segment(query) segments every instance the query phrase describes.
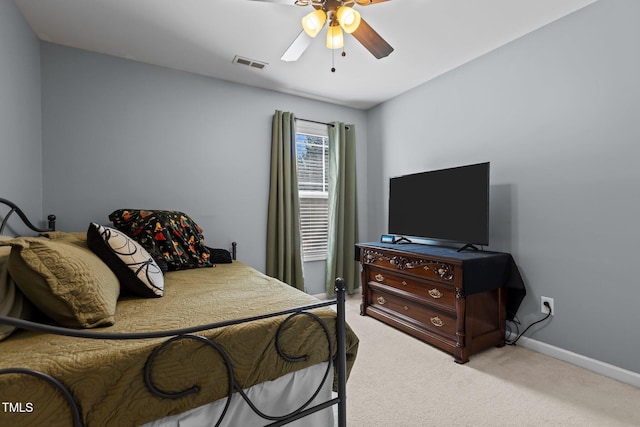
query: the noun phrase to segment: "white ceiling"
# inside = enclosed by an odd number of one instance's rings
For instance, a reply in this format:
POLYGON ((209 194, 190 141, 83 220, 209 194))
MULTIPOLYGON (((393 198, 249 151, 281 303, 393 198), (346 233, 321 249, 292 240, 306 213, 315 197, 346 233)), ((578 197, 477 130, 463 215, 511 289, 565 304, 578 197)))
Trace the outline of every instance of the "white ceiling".
POLYGON ((300 32, 300 20, 312 8, 282 4, 278 1, 222 0, 15 0, 23 15, 41 40, 259 87, 362 109, 367 109, 421 84, 589 4, 597 0, 393 0, 364 7, 356 6, 365 20, 395 49, 388 57, 378 60, 350 35, 345 35, 346 58, 324 46, 325 28, 297 62, 283 62, 280 57, 300 32), (262 70, 231 62, 236 55, 269 64, 262 70), (330 71, 334 59, 336 72, 330 71))

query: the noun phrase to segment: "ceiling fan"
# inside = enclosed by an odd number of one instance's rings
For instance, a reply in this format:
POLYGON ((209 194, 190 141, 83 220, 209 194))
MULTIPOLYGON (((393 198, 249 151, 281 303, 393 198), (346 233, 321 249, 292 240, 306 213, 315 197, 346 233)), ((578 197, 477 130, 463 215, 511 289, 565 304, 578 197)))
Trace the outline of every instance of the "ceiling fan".
POLYGON ((352 7, 356 5, 363 6, 384 2, 389 0, 253 0, 260 1, 293 4, 300 6, 312 6, 314 10, 302 18, 302 30, 297 37, 281 57, 283 61, 297 61, 311 43, 313 39, 324 27, 328 22, 327 37, 327 49, 338 49, 344 46, 343 30, 355 38, 370 52, 378 59, 388 56, 394 50, 360 15, 358 11, 352 7))

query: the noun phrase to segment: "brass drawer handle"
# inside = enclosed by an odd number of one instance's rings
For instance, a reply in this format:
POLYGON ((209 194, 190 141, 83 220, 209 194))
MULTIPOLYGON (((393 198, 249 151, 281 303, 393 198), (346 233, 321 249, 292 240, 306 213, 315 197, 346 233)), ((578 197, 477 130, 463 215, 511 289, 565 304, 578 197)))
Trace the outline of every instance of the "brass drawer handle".
POLYGON ((404 286, 407 286, 409 284, 405 281, 403 281, 400 283, 404 286))
POLYGON ((439 318, 440 317, 434 316, 436 317, 431 317, 430 320, 433 325, 437 327, 441 327, 444 326, 444 321, 439 318))
POLYGON ((428 291, 429 294, 432 298, 437 299, 441 298, 444 295, 437 289, 435 288, 428 291))
POLYGON ((408 311, 409 309, 409 307, 405 305, 403 307, 405 311, 408 311))
POLYGON ((381 296, 377 298, 377 302, 381 305, 387 304, 385 303, 387 302, 386 299, 384 297, 381 296))
POLYGON ((375 279, 379 282, 383 282, 385 279, 385 277, 381 274, 376 274, 375 279))

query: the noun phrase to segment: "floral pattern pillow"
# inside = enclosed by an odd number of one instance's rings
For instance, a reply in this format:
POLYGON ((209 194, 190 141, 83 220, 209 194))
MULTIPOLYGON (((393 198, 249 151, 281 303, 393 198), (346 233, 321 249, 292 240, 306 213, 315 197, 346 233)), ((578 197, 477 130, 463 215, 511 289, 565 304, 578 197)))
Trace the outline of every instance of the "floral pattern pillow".
POLYGON ((202 230, 187 214, 178 211, 164 210, 150 210, 120 209, 110 213, 109 218, 115 227, 135 240, 153 256, 162 258, 166 261, 168 270, 180 270, 212 266, 209 249, 205 246, 202 230))

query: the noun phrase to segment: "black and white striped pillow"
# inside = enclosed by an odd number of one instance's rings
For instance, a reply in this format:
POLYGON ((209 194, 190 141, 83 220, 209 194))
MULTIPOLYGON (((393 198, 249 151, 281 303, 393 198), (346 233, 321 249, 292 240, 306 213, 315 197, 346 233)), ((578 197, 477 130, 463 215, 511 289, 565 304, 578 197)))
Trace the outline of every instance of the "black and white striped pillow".
POLYGON ((112 270, 119 280, 122 288, 138 296, 150 298, 163 296, 164 290, 164 279, 162 271, 151 255, 137 242, 122 232, 113 228, 91 223, 87 232, 87 243, 90 249, 112 270))

